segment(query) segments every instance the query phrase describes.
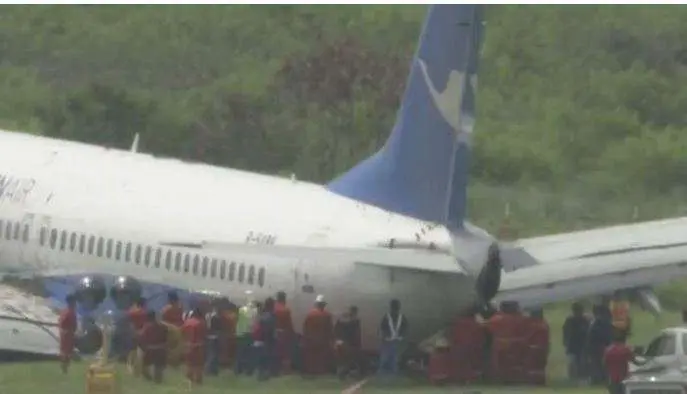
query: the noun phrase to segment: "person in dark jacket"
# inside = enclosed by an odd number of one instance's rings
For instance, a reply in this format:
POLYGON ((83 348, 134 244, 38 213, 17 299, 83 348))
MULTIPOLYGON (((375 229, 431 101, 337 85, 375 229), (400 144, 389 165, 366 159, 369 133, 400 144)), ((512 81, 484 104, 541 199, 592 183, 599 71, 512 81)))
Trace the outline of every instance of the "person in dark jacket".
POLYGON ((585 347, 587 343, 587 336, 589 329, 589 320, 584 314, 584 308, 581 303, 572 303, 572 314, 567 317, 563 326, 563 343, 568 361, 568 375, 570 380, 574 381, 586 378, 586 373, 585 366, 586 362, 585 347))
POLYGON ((587 354, 590 380, 592 384, 604 384, 606 381, 606 372, 604 366, 603 359, 604 351, 612 343, 613 328, 610 319, 610 315, 604 305, 595 305, 593 309, 593 318, 590 324, 587 340, 586 351, 587 354))
POLYGON ((358 317, 358 308, 355 306, 351 306, 348 311, 341 316, 336 322, 334 327, 334 331, 337 360, 337 375, 342 379, 346 377, 352 372, 357 369, 361 372, 360 358, 361 344, 361 330, 360 321, 358 317))
POLYGON ((209 375, 217 376, 219 372, 219 370, 220 337, 224 329, 222 319, 216 302, 214 302, 211 310, 205 316, 207 328, 206 341, 206 357, 205 372, 209 375))
POLYGON ((379 369, 378 374, 388 374, 397 375, 399 371, 399 363, 402 349, 401 348, 408 331, 408 323, 406 318, 401 312, 401 304, 399 300, 395 299, 390 302, 390 311, 381 319, 380 328, 382 342, 380 352, 379 369))
POLYGON ((258 325, 255 332, 254 343, 256 353, 258 372, 258 380, 264 380, 269 379, 273 370, 273 366, 276 362, 276 357, 278 357, 276 350, 276 317, 274 313, 274 299, 268 297, 262 306, 261 312, 256 322, 258 325))

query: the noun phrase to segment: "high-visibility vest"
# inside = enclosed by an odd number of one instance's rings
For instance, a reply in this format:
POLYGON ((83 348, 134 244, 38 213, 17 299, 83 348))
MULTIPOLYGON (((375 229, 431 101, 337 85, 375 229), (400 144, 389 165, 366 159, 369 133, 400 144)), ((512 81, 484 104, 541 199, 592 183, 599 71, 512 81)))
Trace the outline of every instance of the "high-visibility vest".
POLYGON ((392 316, 388 313, 386 317, 390 336, 385 339, 392 341, 403 339, 400 336, 400 330, 402 323, 403 319, 403 315, 399 313, 397 317, 397 321, 393 322, 392 316))
POLYGON ((616 328, 622 330, 627 330, 629 323, 629 303, 625 301, 616 302, 611 300, 609 308, 611 310, 612 320, 612 325, 616 328))
POLYGON ((236 333, 238 336, 248 334, 250 334, 253 322, 257 314, 257 310, 255 307, 246 305, 240 308, 237 316, 236 333))

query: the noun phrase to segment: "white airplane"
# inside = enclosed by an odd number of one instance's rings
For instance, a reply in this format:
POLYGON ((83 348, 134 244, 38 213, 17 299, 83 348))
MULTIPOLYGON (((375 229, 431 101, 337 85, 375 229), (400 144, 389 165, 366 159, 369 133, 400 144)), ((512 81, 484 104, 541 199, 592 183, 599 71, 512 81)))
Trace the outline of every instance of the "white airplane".
POLYGON ((395 125, 387 142, 378 152, 326 186, 144 154, 13 132, 0 132, 0 266, 3 272, 62 280, 63 290, 52 289, 55 298, 78 288, 81 278, 101 278, 105 284, 123 275, 125 291, 142 283, 143 293, 154 297, 153 286, 164 285, 180 289, 216 291, 241 304, 248 289, 261 299, 286 290, 298 328, 318 293, 324 295, 332 312, 338 313, 355 304, 361 311, 364 347, 376 349, 378 324, 392 298, 398 298, 411 324, 409 339, 415 343, 436 333, 459 311, 506 297, 530 306, 612 292, 619 289, 638 289, 648 299, 648 286, 685 275, 687 221, 683 219, 523 240, 513 244, 500 244, 490 234, 465 220, 470 138, 473 126, 478 54, 483 30, 482 7, 474 5, 437 5, 430 8, 395 125))

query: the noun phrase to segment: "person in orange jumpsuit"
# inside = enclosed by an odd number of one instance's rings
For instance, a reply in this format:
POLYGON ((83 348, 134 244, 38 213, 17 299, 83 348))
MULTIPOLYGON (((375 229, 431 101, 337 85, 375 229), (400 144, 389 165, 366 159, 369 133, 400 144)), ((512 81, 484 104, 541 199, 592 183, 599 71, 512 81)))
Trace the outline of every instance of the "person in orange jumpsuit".
POLYGON ((637 359, 632 349, 626 343, 627 332, 624 330, 615 330, 612 344, 605 349, 603 357, 603 362, 608 374, 608 390, 609 394, 622 394, 625 392, 623 382, 629 376, 629 363, 631 362, 637 365, 643 365, 647 361, 641 361, 637 359))
POLYGON ((192 312, 190 318, 185 321, 182 327, 182 331, 186 349, 187 377, 192 385, 197 384, 202 384, 205 358, 206 325, 203 313, 200 308, 195 308, 192 312))
POLYGON ((274 311, 276 319, 276 351, 277 355, 273 373, 276 375, 282 371, 287 372, 290 370, 290 360, 291 346, 293 335, 293 326, 290 308, 286 304, 286 293, 282 291, 277 293, 277 300, 275 304, 274 311))
POLYGON ((164 369, 166 365, 167 357, 167 327, 162 323, 157 321, 156 316, 154 311, 149 311, 147 315, 147 321, 141 331, 139 345, 143 351, 142 370, 143 377, 149 380, 153 380, 157 383, 161 383, 164 369), (152 364, 155 376, 151 376, 149 369, 152 364))
POLYGON ((508 384, 521 382, 523 379, 522 356, 525 350, 524 336, 526 327, 525 323, 525 319, 521 314, 519 310, 518 304, 514 302, 504 301, 501 305, 501 311, 490 318, 487 325, 491 339, 490 364, 490 374, 491 380, 495 383, 504 383, 508 384))
POLYGON ((170 291, 168 294, 168 302, 163 308, 161 312, 161 320, 166 323, 173 325, 180 328, 183 324, 183 309, 179 301, 178 294, 174 291, 170 291))
POLYGON ((550 345, 550 336, 549 327, 543 316, 542 309, 538 309, 531 312, 526 320, 527 324, 526 335, 526 342, 527 348, 524 359, 525 377, 527 383, 535 385, 545 385, 546 381, 546 368, 550 345))
POLYGON ((222 332, 220 336, 220 344, 221 348, 219 354, 219 365, 222 367, 230 367, 235 347, 235 337, 236 315, 232 308, 231 303, 225 296, 217 301, 218 303, 220 316, 222 323, 222 332))
POLYGON ((452 371, 452 365, 450 343, 445 338, 441 337, 435 341, 434 348, 431 352, 428 367, 428 378, 432 384, 438 385, 447 383, 450 379, 452 371))
POLYGON ((73 354, 75 343, 75 335, 77 327, 76 304, 76 298, 73 294, 69 294, 66 298, 67 308, 61 311, 58 322, 60 338, 60 353, 61 369, 63 373, 67 373, 73 354))
POLYGON ((128 360, 128 367, 130 372, 135 376, 139 376, 141 372, 140 367, 142 353, 139 347, 138 339, 145 323, 147 322, 147 317, 146 300, 142 297, 135 301, 134 305, 128 310, 128 317, 133 329, 134 337, 133 350, 129 353, 128 360))
POLYGON ((326 305, 323 295, 318 295, 316 299, 315 307, 308 313, 304 321, 303 328, 303 343, 304 373, 310 375, 317 375, 326 373, 331 370, 333 347, 333 322, 332 315, 325 309, 326 305))
POLYGON ((452 371, 452 379, 456 382, 462 384, 469 384, 479 381, 482 376, 484 367, 484 357, 482 357, 485 351, 486 337, 485 328, 476 320, 475 316, 477 312, 475 308, 471 308, 457 317, 452 327, 451 339, 452 371))

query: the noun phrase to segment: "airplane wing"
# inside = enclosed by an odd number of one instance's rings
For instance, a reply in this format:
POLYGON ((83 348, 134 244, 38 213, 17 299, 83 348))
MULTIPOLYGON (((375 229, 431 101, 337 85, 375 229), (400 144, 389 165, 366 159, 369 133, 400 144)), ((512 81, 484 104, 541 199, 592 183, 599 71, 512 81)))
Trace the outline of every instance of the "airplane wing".
POLYGON ((363 264, 406 269, 439 272, 455 274, 466 274, 465 270, 459 265, 455 258, 445 251, 429 249, 398 249, 379 247, 360 248, 275 245, 267 245, 219 242, 203 242, 201 248, 211 250, 227 250, 233 254, 251 256, 257 255, 266 257, 288 259, 303 259, 327 262, 336 261, 352 261, 363 264))
POLYGON ((680 218, 597 229, 585 231, 519 240, 508 246, 513 250, 520 250, 522 255, 532 256, 531 260, 522 265, 523 259, 509 262, 504 254, 504 264, 508 272, 503 276, 500 290, 495 300, 517 300, 524 307, 532 307, 558 301, 578 299, 594 295, 609 294, 616 290, 651 286, 687 276, 687 219, 680 218))
POLYGON ((0 359, 4 352, 9 352, 50 356, 57 356, 59 352, 59 335, 57 327, 57 314, 52 311, 43 300, 23 293, 5 285, 0 285, 0 359))

